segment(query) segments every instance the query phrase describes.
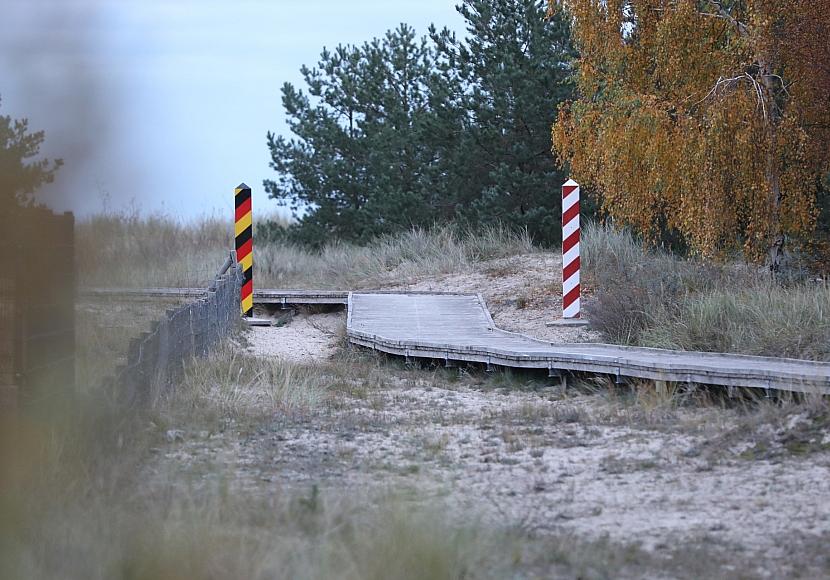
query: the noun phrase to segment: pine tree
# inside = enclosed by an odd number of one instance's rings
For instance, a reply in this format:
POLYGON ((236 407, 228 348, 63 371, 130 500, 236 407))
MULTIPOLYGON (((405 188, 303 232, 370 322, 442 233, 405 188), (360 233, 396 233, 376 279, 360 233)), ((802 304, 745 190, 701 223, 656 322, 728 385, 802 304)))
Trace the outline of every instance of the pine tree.
POLYGON ((0 116, 0 212, 8 211, 15 206, 28 205, 33 203, 32 195, 40 186, 53 180, 56 172, 62 164, 61 160, 51 161, 44 159, 36 160, 45 137, 43 131, 30 133, 27 119, 13 119, 9 116, 0 116))
POLYGON ((453 81, 434 73, 434 51, 425 38, 418 39, 410 26, 402 25, 381 39, 376 39, 361 46, 340 46, 333 52, 323 51, 316 69, 302 68, 308 95, 287 83, 283 88, 283 103, 295 138, 289 139, 269 133, 268 140, 272 158, 271 167, 277 171, 279 179, 265 182, 266 191, 284 205, 289 205, 299 220, 295 233, 303 241, 318 245, 330 239, 365 242, 378 235, 418 225, 430 225, 435 219, 436 201, 445 195, 440 189, 440 163, 428 136, 441 121, 441 99, 458 92, 447 85, 453 81))
POLYGON ((565 18, 546 18, 545 0, 466 0, 457 8, 468 24, 468 36, 460 41, 450 31, 431 28, 429 37, 420 38, 406 25, 361 46, 340 46, 332 52, 324 51, 316 68, 302 68, 306 92, 287 84, 283 87, 283 102, 294 138, 289 139, 269 133, 268 142, 277 178, 264 184, 271 197, 291 208, 299 222, 292 233, 301 241, 319 245, 332 239, 366 242, 377 235, 442 222, 461 222, 474 225, 501 223, 528 229, 537 240, 553 243, 561 236, 559 187, 565 178, 552 157, 550 129, 560 102, 571 95, 571 62, 574 56, 565 18))
POLYGON ((555 120, 559 103, 572 97, 571 64, 575 57, 567 20, 557 13, 548 19, 544 0, 465 0, 457 9, 467 22, 467 37, 460 41, 449 30, 431 31, 447 74, 458 74, 462 84, 461 106, 464 112, 463 157, 457 171, 463 177, 457 201, 458 214, 475 223, 499 222, 528 229, 537 241, 554 242, 561 238, 561 197, 558 187, 567 179, 551 153, 550 125, 555 120))

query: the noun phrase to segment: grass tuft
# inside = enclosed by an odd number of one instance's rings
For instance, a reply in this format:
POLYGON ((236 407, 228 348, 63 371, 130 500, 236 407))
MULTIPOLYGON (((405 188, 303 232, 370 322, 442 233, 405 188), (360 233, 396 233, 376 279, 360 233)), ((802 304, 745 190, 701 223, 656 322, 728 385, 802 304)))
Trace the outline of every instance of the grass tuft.
MULTIPOLYGON (((443 225, 429 230, 415 229, 395 235, 382 236, 365 247, 334 242, 317 251, 266 237, 257 238, 255 229, 255 274, 258 285, 285 288, 363 288, 393 283, 420 275, 466 272, 477 262, 516 254, 533 252, 534 248, 527 232, 494 226, 473 231, 443 225)), ((207 284, 232 248, 232 224, 214 216, 186 224, 165 215, 144 215, 134 213, 102 214, 80 221, 77 226, 77 257, 80 281, 83 286, 136 287, 166 286, 175 287, 201 287, 207 284)))
POLYGON ((830 359, 830 286, 806 280, 772 280, 768 274, 747 265, 730 263, 714 264, 680 258, 656 249, 645 249, 629 232, 608 226, 589 223, 585 229, 583 249, 586 278, 594 293, 586 303, 586 311, 592 325, 614 343, 675 349, 790 357, 824 361, 830 359))
POLYGON ((641 343, 648 346, 686 350, 699 350, 797 358, 826 361, 830 360, 830 289, 826 284, 785 287, 773 284, 756 284, 754 288, 731 290, 714 290, 687 297, 675 308, 658 307, 647 329, 642 334, 641 343))
POLYGON ((325 400, 327 387, 332 381, 332 376, 327 373, 324 365, 299 365, 287 361, 242 355, 233 346, 226 346, 199 360, 197 364, 190 365, 182 381, 170 396, 172 400, 161 400, 158 406, 163 409, 170 408, 187 417, 188 423, 201 414, 207 420, 225 419, 239 420, 264 418, 279 413, 305 412, 318 406, 325 400))

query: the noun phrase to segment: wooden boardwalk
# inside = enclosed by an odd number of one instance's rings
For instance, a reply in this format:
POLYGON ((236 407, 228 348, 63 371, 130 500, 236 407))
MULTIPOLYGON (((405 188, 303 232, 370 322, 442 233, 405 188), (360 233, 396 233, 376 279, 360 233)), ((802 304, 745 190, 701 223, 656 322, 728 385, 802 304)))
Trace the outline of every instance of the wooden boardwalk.
POLYGON ((448 363, 463 361, 518 368, 548 369, 553 376, 563 371, 583 371, 610 375, 620 378, 637 378, 661 381, 830 394, 830 364, 800 360, 712 353, 687 352, 597 344, 553 344, 496 328, 483 299, 478 295, 367 293, 351 293, 349 297, 347 332, 350 342, 395 355, 444 360, 448 363))
MULTIPOLYGON (((310 290, 274 290, 264 289, 254 291, 254 303, 269 305, 308 305, 313 304, 336 305, 346 305, 348 301, 348 291, 310 290)), ((205 295, 206 290, 202 288, 85 288, 78 293, 85 297, 102 297, 144 299, 163 298, 197 298, 205 295)))
MULTIPOLYGON (((437 293, 357 292, 315 290, 265 290, 254 292, 255 304, 284 305, 348 305, 347 331, 350 342, 395 355, 444 360, 448 362, 473 362, 506 367, 548 369, 552 376, 565 371, 580 371, 611 375, 620 378, 638 378, 662 381, 830 394, 830 364, 800 360, 712 353, 672 351, 601 344, 553 344, 496 328, 481 296, 437 293)), ((139 288, 81 289, 81 296, 147 299, 158 298, 190 298, 203 296, 206 290, 193 288, 139 288)))

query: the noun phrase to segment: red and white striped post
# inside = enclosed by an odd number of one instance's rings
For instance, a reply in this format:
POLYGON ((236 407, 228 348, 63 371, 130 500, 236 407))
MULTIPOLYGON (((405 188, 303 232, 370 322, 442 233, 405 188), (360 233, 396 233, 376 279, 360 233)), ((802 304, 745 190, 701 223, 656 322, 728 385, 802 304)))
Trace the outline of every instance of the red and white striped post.
POLYGON ((562 187, 562 218, 563 234, 562 238, 563 272, 562 280, 563 286, 563 320, 575 320, 580 319, 580 187, 574 180, 570 179, 562 187))

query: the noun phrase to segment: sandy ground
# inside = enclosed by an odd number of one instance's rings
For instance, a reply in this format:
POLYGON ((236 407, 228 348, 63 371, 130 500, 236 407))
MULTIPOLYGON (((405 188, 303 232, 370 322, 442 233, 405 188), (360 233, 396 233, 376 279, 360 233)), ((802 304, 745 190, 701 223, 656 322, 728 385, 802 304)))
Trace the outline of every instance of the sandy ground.
MULTIPOLYGON (((561 254, 537 253, 510 257, 484 262, 475 272, 431 277, 390 286, 386 289, 472 293, 482 293, 496 323, 503 329, 521 333, 552 342, 594 342, 600 339, 598 335, 582 328, 546 326, 547 323, 561 318, 561 273, 562 265, 561 254)), ((590 297, 590 289, 583 287, 583 302, 590 297)))
MULTIPOLYGON (((561 255, 538 253, 493 260, 483 263, 475 272, 421 278, 387 286, 383 290, 455 292, 482 294, 495 321, 501 328, 552 342, 594 342, 599 340, 599 335, 583 328, 546 326, 561 317, 561 287, 556 281, 561 269, 561 255)), ((277 327, 251 329, 249 353, 259 356, 273 356, 297 362, 324 360, 331 356, 343 331, 344 314, 331 313, 309 317, 308 313, 301 313, 288 324, 277 327)), ((276 321, 283 312, 269 313, 263 310, 256 312, 256 317, 268 317, 276 321)), ((585 288, 583 301, 590 300, 590 289, 585 288)))
MULTIPOLYGON (((231 428, 207 437, 191 433, 162 452, 160 462, 190 469, 208 479, 232 476, 234 486, 269 494, 285 489, 362 490, 410 490, 423 501, 440 502, 460 519, 474 515, 497 525, 508 525, 539 535, 566 532, 583 537, 637 545, 655 554, 688 546, 722 562, 719 577, 823 577, 830 572, 830 557, 824 547, 830 538, 830 428, 813 429, 807 417, 789 417, 786 422, 743 426, 740 410, 708 406, 678 407, 659 400, 631 406, 609 395, 607 387, 595 393, 565 392, 543 378, 532 390, 508 376, 503 387, 495 379, 453 371, 412 371, 379 359, 373 365, 389 365, 381 384, 354 377, 355 389, 333 392, 324 407, 301 413, 275 413, 271 419, 243 431, 231 428)), ((490 262, 474 274, 437 277, 399 285, 401 289, 483 293, 500 327, 553 341, 597 340, 597 336, 584 330, 544 326, 558 314, 559 297, 549 284, 560 264, 554 255, 531 255, 490 262)), ((300 363, 337 364, 345 313, 299 314, 284 326, 249 330, 246 353, 300 363)))
MULTIPOLYGON (((304 414, 279 414, 241 436, 232 430, 203 439, 195 435, 167 451, 165 459, 216 479, 231 476, 237 488, 269 494, 318 487, 325 492, 374 491, 379 494, 407 490, 424 502, 439 502, 460 521, 473 515, 492 525, 508 525, 536 535, 566 531, 593 540, 605 538, 621 543, 636 543, 652 553, 688 545, 738 563, 743 577, 777 578, 786 576, 819 577, 830 568, 823 545, 830 539, 830 452, 799 456, 770 454, 769 459, 752 459, 745 452, 760 446, 754 435, 745 437, 731 431, 734 413, 715 409, 658 409, 642 417, 615 406, 602 397, 588 395, 562 396, 555 387, 535 390, 495 389, 465 381, 456 386, 425 371, 398 376, 391 370, 389 384, 357 396, 337 395, 323 409, 304 414)), ((786 441, 788 430, 785 425, 772 434, 771 441, 786 441)))
POLYGON ((300 312, 292 316, 291 312, 283 312, 281 317, 270 315, 266 312, 256 312, 258 318, 271 318, 275 320, 284 317, 288 317, 280 326, 260 327, 251 327, 247 332, 245 352, 255 356, 277 358, 295 363, 312 363, 329 359, 334 353, 345 331, 345 313, 341 312, 314 314, 300 312))

